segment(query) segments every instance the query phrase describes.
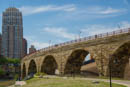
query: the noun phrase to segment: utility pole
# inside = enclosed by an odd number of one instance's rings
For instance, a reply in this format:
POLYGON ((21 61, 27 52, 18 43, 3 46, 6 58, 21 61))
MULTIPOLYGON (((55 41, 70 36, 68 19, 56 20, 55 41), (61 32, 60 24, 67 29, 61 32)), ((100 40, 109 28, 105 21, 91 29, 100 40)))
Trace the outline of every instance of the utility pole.
POLYGON ((119 29, 121 28, 120 24, 117 25, 119 29))
POLYGON ((81 33, 83 32, 79 31, 79 40, 81 35, 81 33))

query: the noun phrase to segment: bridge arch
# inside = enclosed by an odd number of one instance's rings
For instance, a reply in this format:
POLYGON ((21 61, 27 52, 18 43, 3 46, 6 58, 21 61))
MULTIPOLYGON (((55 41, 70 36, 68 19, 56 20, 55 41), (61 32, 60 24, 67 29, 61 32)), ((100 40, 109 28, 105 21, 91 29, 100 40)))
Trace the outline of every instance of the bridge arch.
POLYGON ((28 75, 37 73, 37 66, 35 60, 32 59, 29 64, 28 73, 28 75))
POLYGON ((130 41, 128 42, 127 42, 123 44, 115 51, 111 57, 111 61, 110 59, 109 64, 111 64, 112 68, 111 70, 113 78, 114 77, 123 78, 127 78, 125 77, 130 78, 130 66, 129 62, 130 58, 130 41))
POLYGON ((47 55, 43 61, 41 67, 41 72, 43 72, 50 75, 54 75, 56 71, 57 68, 58 70, 58 65, 55 59, 52 55, 47 55))
POLYGON ((81 67, 83 64, 83 60, 84 62, 85 58, 89 53, 89 52, 83 49, 76 49, 78 50, 74 50, 70 55, 68 58, 68 59, 65 66, 64 73, 65 74, 73 74, 71 73, 79 74, 80 72, 81 67))

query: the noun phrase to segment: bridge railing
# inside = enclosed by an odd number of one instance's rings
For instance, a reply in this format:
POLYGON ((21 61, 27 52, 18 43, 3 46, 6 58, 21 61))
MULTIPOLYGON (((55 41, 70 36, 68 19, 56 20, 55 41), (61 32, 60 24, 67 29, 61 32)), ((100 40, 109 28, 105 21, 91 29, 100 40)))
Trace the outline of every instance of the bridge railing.
MULTIPOLYGON (((47 47, 41 49, 36 52, 35 53, 39 52, 44 52, 49 50, 54 49, 58 47, 65 46, 71 44, 77 43, 85 41, 94 40, 94 39, 107 37, 117 35, 126 33, 130 33, 130 28, 126 28, 128 29, 122 29, 110 32, 99 34, 91 36, 81 38, 69 41, 57 44, 47 47)), ((26 56, 30 55, 33 55, 34 53, 31 53, 33 54, 29 54, 26 56)))

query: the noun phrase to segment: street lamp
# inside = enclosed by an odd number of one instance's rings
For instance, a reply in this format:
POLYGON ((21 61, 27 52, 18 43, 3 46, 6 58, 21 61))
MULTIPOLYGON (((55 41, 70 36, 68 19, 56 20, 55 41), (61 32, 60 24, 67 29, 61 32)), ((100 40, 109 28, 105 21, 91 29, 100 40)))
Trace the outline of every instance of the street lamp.
POLYGON ((111 76, 111 55, 109 55, 109 73, 110 83, 110 87, 112 87, 112 83, 111 76))
MULTIPOLYGON (((111 64, 112 60, 111 62, 112 58, 112 55, 109 55, 109 71, 110 83, 110 87, 112 87, 112 71, 111 66, 112 68, 111 64)), ((117 59, 114 59, 113 63, 115 64, 119 61, 117 59)))
POLYGON ((83 32, 79 31, 79 40, 81 35, 81 33, 83 32))
POLYGON ((121 28, 120 24, 117 25, 119 29, 121 28))

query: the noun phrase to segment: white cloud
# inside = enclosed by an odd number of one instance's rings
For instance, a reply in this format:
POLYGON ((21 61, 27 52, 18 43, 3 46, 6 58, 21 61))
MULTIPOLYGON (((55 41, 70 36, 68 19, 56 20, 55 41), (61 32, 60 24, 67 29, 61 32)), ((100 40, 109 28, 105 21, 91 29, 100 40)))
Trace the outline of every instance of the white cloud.
MULTIPOLYGON (((88 26, 83 29, 81 29, 81 33, 82 31, 81 36, 84 37, 90 36, 92 35, 104 33, 109 32, 116 30, 117 30, 119 29, 118 25, 120 25, 120 29, 128 28, 130 28, 130 22, 124 21, 117 24, 117 26, 103 25, 96 24, 94 25, 86 25, 88 26)), ((61 38, 65 38, 69 39, 71 40, 76 38, 74 37, 79 35, 73 33, 69 33, 66 28, 61 28, 63 27, 58 28, 54 27, 47 27, 41 30, 47 33, 49 33, 55 36, 56 38, 57 36, 61 38)), ((25 37, 29 43, 29 48, 31 44, 32 45, 33 45, 38 49, 44 48, 49 46, 49 42, 47 43, 36 40, 38 39, 34 36, 27 36, 25 37)), ((57 40, 58 43, 64 42, 64 41, 63 39, 61 40, 57 40)))
MULTIPOLYGON (((119 29, 118 24, 120 27, 120 29, 129 28, 130 28, 130 22, 126 21, 121 21, 123 22, 117 23, 117 26, 103 25, 98 24, 90 25, 85 25, 88 26, 82 29, 80 29, 82 33, 81 34, 82 37, 85 37, 98 34, 110 32, 116 30, 118 30, 119 29)), ((73 33, 69 33, 66 28, 58 27, 59 28, 53 27, 44 27, 46 28, 42 29, 43 32, 51 34, 56 38, 56 37, 65 38, 70 40, 75 39, 75 36, 79 36, 77 34, 73 33)), ((49 46, 49 42, 47 43, 48 42, 44 42, 38 41, 37 37, 33 36, 27 36, 24 38, 26 38, 29 44, 29 48, 31 44, 32 45, 33 45, 38 49, 44 48, 49 46)), ((64 39, 61 40, 60 38, 58 41, 57 39, 57 43, 65 42, 64 41, 64 39)))
POLYGON ((84 8, 78 7, 77 8, 74 12, 73 12, 62 14, 62 13, 59 15, 57 16, 62 18, 60 20, 62 19, 63 21, 66 20, 77 20, 75 21, 80 20, 90 20, 97 19, 114 17, 126 14, 128 11, 128 9, 124 8, 116 8, 112 7, 98 6, 89 6, 84 8))
POLYGON ((124 28, 130 28, 130 23, 128 21, 124 21, 118 24, 121 26, 119 27, 124 28))
POLYGON ((49 46, 49 43, 36 42, 32 42, 31 44, 33 45, 38 49, 44 48, 49 46))
POLYGON ((108 8, 104 10, 99 12, 99 13, 104 14, 108 14, 119 13, 125 10, 119 9, 108 8))
POLYGON ((73 8, 65 9, 65 11, 70 12, 75 11, 77 9, 75 7, 71 7, 73 8))
POLYGON ((93 7, 89 7, 85 10, 87 10, 87 13, 92 14, 98 14, 105 15, 114 14, 118 14, 124 12, 128 11, 127 10, 122 8, 118 8, 118 9, 110 7, 106 7, 96 6, 91 6, 93 7))
POLYGON ((63 28, 59 28, 51 27, 47 27, 42 30, 45 32, 47 32, 59 37, 70 39, 74 39, 76 35, 72 33, 67 32, 67 29, 63 28))
POLYGON ((52 11, 62 11, 69 12, 77 10, 76 9, 75 5, 72 4, 70 5, 57 6, 53 5, 41 6, 34 7, 32 6, 24 6, 20 8, 19 7, 20 11, 22 11, 23 14, 26 15, 34 14, 43 12, 52 11))
POLYGON ((89 20, 98 18, 105 18, 119 16, 125 14, 127 11, 127 9, 123 8, 115 8, 111 7, 97 6, 86 6, 85 8, 79 7, 81 6, 77 7, 76 5, 72 4, 67 4, 69 5, 60 5, 62 6, 54 5, 38 6, 24 6, 20 8, 19 8, 21 12, 22 10, 23 15, 28 15, 40 13, 45 12, 49 12, 60 11, 60 14, 59 12, 56 16, 55 14, 56 18, 58 17, 61 19, 55 19, 58 20, 62 21, 67 20, 80 20, 85 19, 89 20), (63 12, 65 13, 62 13, 63 12))
POLYGON ((88 35, 87 36, 96 35, 96 34, 100 34, 100 33, 107 33, 107 32, 111 32, 111 31, 119 30, 119 28, 121 29, 124 29, 124 28, 130 28, 130 23, 126 21, 124 21, 117 24, 117 26, 116 27, 113 27, 113 26, 107 26, 107 25, 98 25, 98 24, 92 25, 90 26, 90 25, 89 26, 83 29, 81 29, 81 31, 84 36, 88 35), (119 27, 120 26, 120 27, 119 27))
POLYGON ((47 43, 41 42, 36 40, 38 39, 34 36, 25 36, 26 40, 27 39, 29 47, 28 45, 28 47, 29 49, 32 44, 33 46, 34 44, 35 48, 39 49, 44 48, 49 46, 49 43, 47 43))
POLYGON ((83 29, 81 29, 81 33, 82 31, 84 36, 86 34, 88 36, 89 36, 102 33, 112 31, 105 26, 101 25, 92 25, 83 29))

